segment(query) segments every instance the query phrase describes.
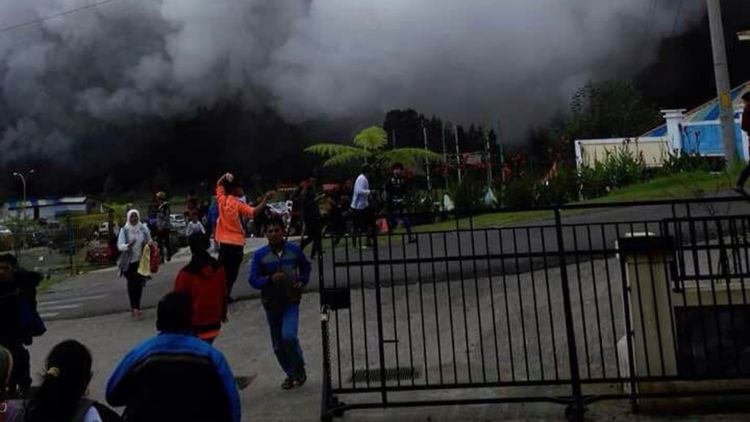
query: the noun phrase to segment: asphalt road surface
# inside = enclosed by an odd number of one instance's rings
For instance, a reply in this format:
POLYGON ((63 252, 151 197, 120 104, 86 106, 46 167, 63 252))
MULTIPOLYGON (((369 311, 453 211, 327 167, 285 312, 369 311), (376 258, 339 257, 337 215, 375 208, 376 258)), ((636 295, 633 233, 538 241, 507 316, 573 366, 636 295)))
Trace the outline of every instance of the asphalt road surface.
MULTIPOLYGON (((404 236, 381 237, 378 250, 353 248, 346 238, 332 253, 329 246, 322 262, 314 262, 308 290, 317 290, 319 286, 319 268, 323 268, 325 286, 369 287, 374 285, 377 275, 383 285, 418 282, 427 280, 439 282, 461 278, 468 279, 504 274, 524 273, 534 269, 554 268, 559 265, 557 238, 554 220, 548 219, 507 226, 472 231, 429 233, 420 234, 416 243, 409 243, 404 236), (380 265, 378 275, 373 264, 376 253, 380 265)), ((563 237, 566 263, 571 264, 614 254, 615 240, 632 232, 648 232, 661 235, 662 220, 673 218, 673 210, 670 206, 659 205, 597 210, 593 212, 564 217, 563 237)), ((44 319, 66 319, 122 312, 129 309, 125 280, 112 268, 84 274, 68 279, 39 296, 39 309, 44 319)), ((189 259, 189 252, 183 251, 161 268, 144 289, 143 308, 154 307, 162 296, 172 289, 175 275, 189 259)), ((750 204, 734 202, 715 206, 713 210, 701 205, 691 206, 691 216, 724 215, 746 215, 750 213, 750 204)), ((242 267, 232 296, 239 299, 247 299, 259 295, 247 283, 248 258, 242 267)), ((693 234, 696 241, 704 237, 707 231, 716 230, 712 225, 699 222, 692 226, 685 224, 679 226, 684 234, 693 234)), ((266 243, 264 239, 248 239, 246 254, 266 243)), ((675 210, 678 217, 685 217, 685 208, 681 206, 675 210)), ((672 233, 677 226, 671 225, 672 233)))

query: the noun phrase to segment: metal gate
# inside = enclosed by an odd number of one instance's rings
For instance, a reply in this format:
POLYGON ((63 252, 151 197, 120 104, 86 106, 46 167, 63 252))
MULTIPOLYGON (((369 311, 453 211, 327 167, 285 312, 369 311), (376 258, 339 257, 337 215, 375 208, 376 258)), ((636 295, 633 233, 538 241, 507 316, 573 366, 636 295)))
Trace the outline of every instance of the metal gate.
MULTIPOLYGON (((568 417, 579 419, 587 404, 598 400, 630 399, 636 408, 646 398, 718 394, 716 390, 662 391, 658 383, 695 380, 745 378, 750 370, 750 362, 743 361, 750 346, 739 341, 750 327, 743 279, 749 275, 747 235, 750 228, 747 205, 738 206, 734 199, 706 199, 702 200, 615 204, 604 206, 571 206, 548 209, 549 217, 535 224, 475 229, 472 218, 456 218, 454 228, 408 235, 401 232, 375 235, 374 247, 358 248, 364 239, 350 236, 326 239, 326 256, 318 261, 321 292, 324 384, 322 400, 323 421, 353 409, 525 402, 551 402, 565 405, 568 417), (707 295, 702 289, 727 289, 730 282, 742 288, 741 300, 732 294, 707 295), (719 327, 716 335, 695 336, 696 325, 719 327), (717 363, 735 362, 731 370, 715 371, 717 363), (698 303, 684 291, 697 288, 698 303), (718 204, 729 207, 717 217, 718 204), (691 351, 702 344, 704 354, 691 351), (660 217, 645 221, 640 215, 660 217), (726 343, 719 351, 712 345, 726 343)), ((747 387, 718 389, 723 393, 748 393, 747 387)))

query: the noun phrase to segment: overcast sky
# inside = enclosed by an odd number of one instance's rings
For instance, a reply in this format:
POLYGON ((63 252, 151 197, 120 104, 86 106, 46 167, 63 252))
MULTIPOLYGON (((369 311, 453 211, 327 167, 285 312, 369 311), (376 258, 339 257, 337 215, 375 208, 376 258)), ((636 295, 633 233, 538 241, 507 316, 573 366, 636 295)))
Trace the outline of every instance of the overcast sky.
MULTIPOLYGON (((669 0, 434 0, 117 0, 97 7, 24 27, 0 32, 0 145, 4 161, 28 154, 65 157, 81 136, 99 124, 124 124, 153 116, 183 116, 223 99, 236 98, 249 108, 271 105, 290 121, 372 118, 394 108, 413 108, 457 122, 487 123, 500 115, 505 126, 518 132, 565 107, 572 93, 587 80, 632 74, 654 58, 656 42, 674 29, 676 1, 669 0)), ((97 0, 1 0, 0 28, 84 6, 97 0)), ((698 15, 704 2, 686 0, 676 30, 698 15)))

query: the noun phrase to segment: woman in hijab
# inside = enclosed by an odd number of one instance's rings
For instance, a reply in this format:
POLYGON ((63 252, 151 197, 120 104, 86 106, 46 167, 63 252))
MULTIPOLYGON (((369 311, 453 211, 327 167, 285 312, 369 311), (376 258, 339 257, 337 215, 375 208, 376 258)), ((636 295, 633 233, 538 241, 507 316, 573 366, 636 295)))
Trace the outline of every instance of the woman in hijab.
POLYGON ((132 208, 127 214, 127 223, 120 230, 117 243, 118 249, 121 253, 118 263, 122 275, 126 277, 128 285, 128 292, 132 315, 135 320, 141 317, 141 311, 140 307, 141 303, 142 292, 145 282, 145 278, 138 273, 138 267, 145 245, 152 245, 152 240, 150 232, 146 224, 141 223, 139 212, 132 208))

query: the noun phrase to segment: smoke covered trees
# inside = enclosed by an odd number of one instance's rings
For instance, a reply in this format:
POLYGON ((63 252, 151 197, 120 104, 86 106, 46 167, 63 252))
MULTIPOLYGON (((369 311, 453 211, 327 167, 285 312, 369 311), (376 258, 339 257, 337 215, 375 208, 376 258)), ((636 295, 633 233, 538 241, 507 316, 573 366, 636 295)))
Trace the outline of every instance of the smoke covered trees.
POLYGON ((589 82, 575 93, 571 102, 571 115, 565 124, 564 133, 570 139, 600 138, 637 136, 661 124, 662 117, 657 107, 648 101, 638 92, 630 81, 622 80, 609 80, 601 82, 589 82))

